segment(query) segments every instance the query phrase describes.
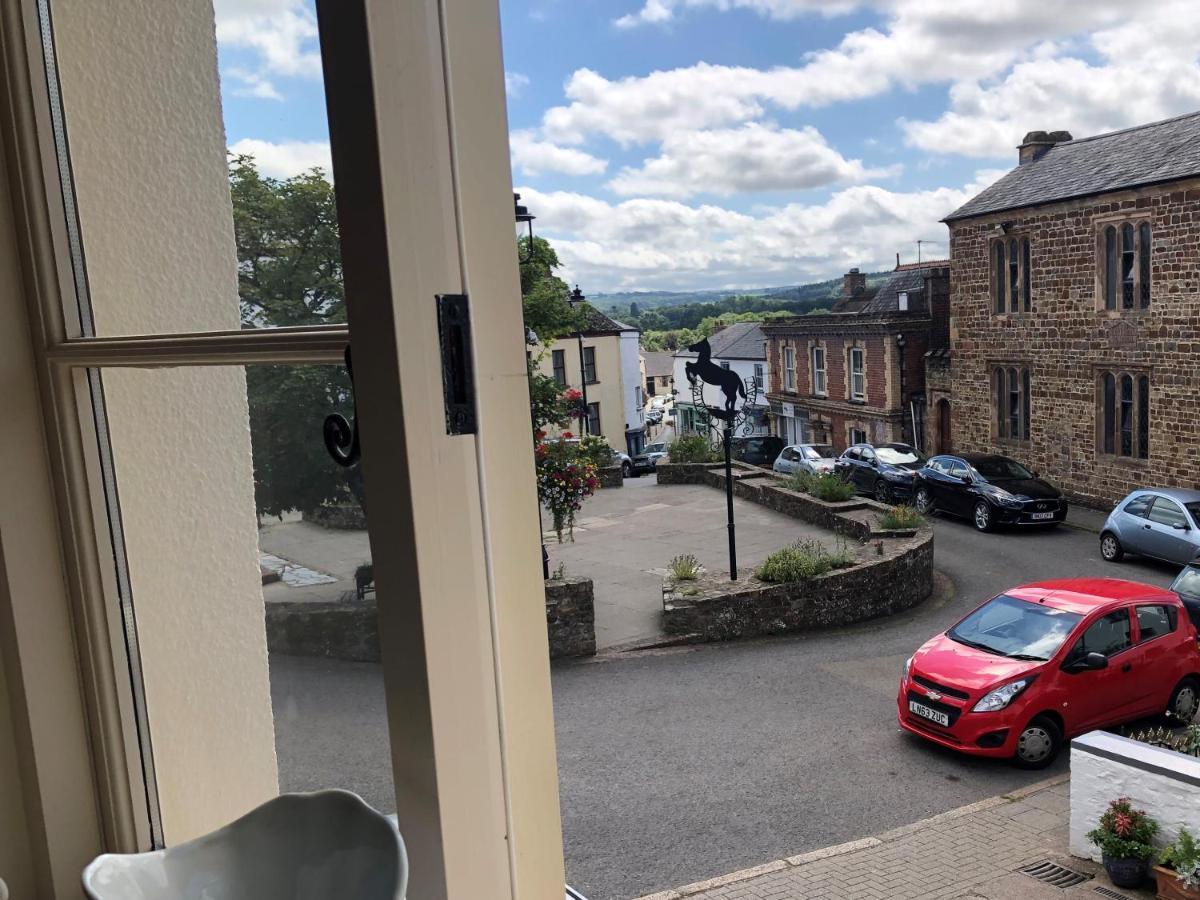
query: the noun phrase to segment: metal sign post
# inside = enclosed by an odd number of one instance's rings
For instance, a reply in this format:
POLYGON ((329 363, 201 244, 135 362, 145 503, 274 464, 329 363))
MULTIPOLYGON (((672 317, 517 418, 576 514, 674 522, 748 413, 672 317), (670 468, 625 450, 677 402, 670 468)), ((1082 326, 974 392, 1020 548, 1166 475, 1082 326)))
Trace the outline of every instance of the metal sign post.
POLYGON ((760 387, 754 377, 743 380, 737 373, 711 362, 711 348, 706 338, 687 348, 698 354, 696 361, 685 363, 685 371, 692 388, 693 402, 698 418, 697 425, 704 424, 706 433, 713 428, 713 420, 722 421, 722 440, 724 452, 730 579, 737 581, 736 544, 733 502, 732 439, 735 431, 740 428, 745 435, 751 434, 755 427, 751 419, 751 408, 756 404, 760 387), (705 383, 720 388, 724 396, 724 408, 708 407, 703 393, 705 383))

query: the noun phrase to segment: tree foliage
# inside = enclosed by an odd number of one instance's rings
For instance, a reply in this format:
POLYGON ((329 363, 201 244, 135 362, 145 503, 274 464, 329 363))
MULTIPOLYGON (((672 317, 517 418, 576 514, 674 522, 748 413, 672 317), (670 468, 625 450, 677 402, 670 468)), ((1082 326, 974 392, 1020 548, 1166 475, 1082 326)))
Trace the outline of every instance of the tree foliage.
MULTIPOLYGON (((239 270, 238 275, 241 318, 245 327, 272 327, 337 323, 346 319, 336 207, 333 189, 318 169, 282 181, 261 175, 250 156, 235 156, 230 159, 229 173, 239 270)), ((257 508, 260 515, 278 515, 293 509, 308 511, 325 504, 361 498, 361 473, 337 466, 327 455, 321 438, 324 416, 338 410, 348 413, 352 395, 349 379, 341 366, 248 366, 247 379, 257 508)))
POLYGON ((533 237, 531 253, 529 238, 523 237, 518 242, 519 259, 530 258, 520 265, 523 317, 525 328, 534 332, 541 344, 547 344, 578 329, 581 321, 580 312, 569 304, 570 288, 554 272, 560 265, 556 252, 545 238, 533 237))

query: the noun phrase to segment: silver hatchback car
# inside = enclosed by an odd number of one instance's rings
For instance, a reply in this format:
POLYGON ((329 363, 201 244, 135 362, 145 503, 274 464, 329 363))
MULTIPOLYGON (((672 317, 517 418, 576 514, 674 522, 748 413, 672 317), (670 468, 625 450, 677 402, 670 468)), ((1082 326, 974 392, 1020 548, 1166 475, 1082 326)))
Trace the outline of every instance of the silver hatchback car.
POLYGON ((837 454, 832 446, 819 444, 796 444, 784 448, 771 466, 776 473, 791 474, 802 471, 817 475, 833 472, 837 454))
POLYGON ((1119 561, 1126 552, 1179 564, 1192 562, 1200 551, 1200 491, 1165 488, 1136 490, 1119 502, 1108 517, 1100 536, 1101 552, 1104 559, 1111 562, 1119 561))

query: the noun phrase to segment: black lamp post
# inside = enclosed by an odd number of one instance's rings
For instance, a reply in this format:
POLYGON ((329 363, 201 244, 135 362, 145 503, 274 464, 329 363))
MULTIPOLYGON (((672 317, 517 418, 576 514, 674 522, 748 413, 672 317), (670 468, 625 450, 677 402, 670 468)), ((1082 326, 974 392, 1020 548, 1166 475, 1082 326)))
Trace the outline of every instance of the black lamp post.
POLYGON ((529 212, 527 207, 520 203, 520 193, 513 192, 515 222, 517 226, 517 238, 528 237, 527 252, 523 255, 518 254, 519 264, 529 263, 533 258, 534 253, 533 230, 533 221, 536 217, 529 212))
MULTIPOLYGON (((902 437, 903 437, 905 415, 906 375, 905 355, 906 339, 903 333, 898 333, 896 337, 896 345, 898 350, 899 372, 899 400, 901 411, 902 437)), ((916 446, 916 436, 915 431, 912 435, 912 444, 916 446)))
MULTIPOLYGON (((590 412, 587 397, 587 373, 585 363, 582 324, 576 335, 578 343, 581 373, 581 390, 583 407, 582 430, 585 436, 590 434, 590 412)), ((586 301, 585 297, 577 284, 575 288, 571 293, 568 301, 573 307, 586 301)))

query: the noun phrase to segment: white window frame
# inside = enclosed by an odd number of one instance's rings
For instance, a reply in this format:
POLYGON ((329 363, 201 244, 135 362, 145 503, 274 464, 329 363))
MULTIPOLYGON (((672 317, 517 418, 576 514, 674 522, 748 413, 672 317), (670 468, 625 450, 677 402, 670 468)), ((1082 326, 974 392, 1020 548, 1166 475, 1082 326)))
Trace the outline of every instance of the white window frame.
POLYGON ((849 361, 850 383, 849 387, 850 399, 856 401, 866 401, 865 348, 855 346, 848 349, 849 361))
POLYGON ((824 397, 828 395, 826 348, 818 344, 811 348, 810 358, 813 373, 812 390, 814 395, 824 397))
POLYGON ((786 391, 795 392, 797 388, 796 380, 795 351, 793 347, 786 345, 783 349, 784 379, 784 388, 786 391))
POLYGON ((525 378, 524 336, 510 325, 521 316, 515 256, 498 13, 461 0, 359 0, 318 6, 324 45, 340 51, 325 58, 332 152, 339 193, 350 326, 97 338, 83 334, 75 295, 35 0, 17 0, 0 7, 0 108, 6 162, 21 202, 13 202, 18 248, 0 242, 1 274, 23 269, 20 300, 0 305, 4 323, 27 316, 27 327, 6 328, 5 337, 19 336, 20 387, 40 390, 41 423, 23 422, 12 438, 23 442, 33 465, 20 476, 32 482, 25 511, 33 537, 0 566, 0 603, 11 607, 23 710, 14 738, 36 764, 20 772, 37 827, 28 829, 39 896, 77 895, 80 862, 100 852, 148 850, 150 829, 119 621, 113 555, 98 462, 102 451, 85 373, 90 368, 337 362, 353 330, 357 413, 365 428, 363 468, 375 505, 370 535, 380 592, 379 629, 399 818, 422 895, 450 897, 561 897, 564 878, 544 611, 524 601, 542 589, 528 435, 510 425, 528 416, 527 397, 507 387, 525 378), (478 434, 446 436, 434 296, 466 292, 471 299, 478 434), (460 539, 420 541, 418 534, 452 528, 460 539), (39 469, 55 494, 36 496, 39 469))

